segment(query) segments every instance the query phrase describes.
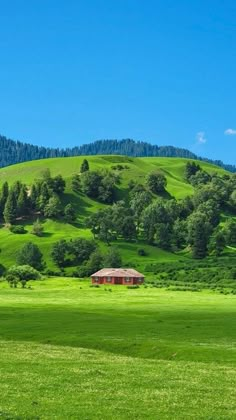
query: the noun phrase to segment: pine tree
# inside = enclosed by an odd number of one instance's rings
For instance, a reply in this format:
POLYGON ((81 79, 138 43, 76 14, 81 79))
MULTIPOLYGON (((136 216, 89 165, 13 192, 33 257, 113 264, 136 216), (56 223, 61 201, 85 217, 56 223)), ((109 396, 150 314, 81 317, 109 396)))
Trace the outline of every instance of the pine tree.
POLYGON ((27 213, 28 209, 28 197, 26 187, 25 185, 22 185, 19 196, 18 195, 17 204, 17 215, 19 216, 23 216, 27 213))
POLYGON ((17 211, 17 204, 15 194, 13 190, 11 189, 9 192, 9 194, 5 205, 4 212, 4 219, 6 223, 14 223, 16 219, 17 211))
POLYGON ((47 205, 45 206, 44 211, 44 215, 49 218, 51 218, 58 217, 61 213, 61 202, 59 198, 55 193, 49 200, 47 205))
POLYGON ((8 196, 9 192, 9 189, 8 182, 4 182, 4 184, 2 186, 0 198, 0 211, 2 217, 3 213, 8 196))
POLYGON ((37 189, 35 185, 36 184, 33 184, 31 189, 30 196, 30 200, 32 209, 36 209, 37 205, 37 201, 38 195, 37 189))
POLYGON ((45 208, 48 203, 51 196, 49 189, 46 182, 43 182, 40 189, 40 195, 37 202, 37 207, 38 207, 40 211, 44 211, 45 208))
POLYGON ((81 173, 89 171, 89 164, 87 160, 88 159, 84 159, 81 165, 80 171, 81 173))

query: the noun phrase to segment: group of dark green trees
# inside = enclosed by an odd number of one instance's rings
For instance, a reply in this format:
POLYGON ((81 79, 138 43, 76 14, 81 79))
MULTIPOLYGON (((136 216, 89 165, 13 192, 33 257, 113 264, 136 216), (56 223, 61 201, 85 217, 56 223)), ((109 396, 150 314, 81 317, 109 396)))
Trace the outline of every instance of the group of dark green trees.
POLYGON ((41 178, 35 181, 35 183, 29 188, 20 181, 17 181, 9 188, 7 181, 3 184, 0 196, 0 216, 4 219, 5 223, 14 224, 18 218, 26 217, 33 212, 38 212, 46 217, 56 217, 63 214, 63 210, 61 201, 61 197, 64 192, 65 186, 65 182, 61 175, 52 178, 49 170, 45 170, 42 174, 41 178))
POLYGON ((144 185, 130 181, 129 204, 122 201, 116 202, 111 206, 92 215, 87 220, 87 225, 91 230, 94 236, 108 244, 119 237, 127 241, 141 239, 150 244, 156 245, 162 249, 176 251, 189 248, 194 258, 204 258, 209 252, 219 256, 223 251, 226 245, 236 245, 236 223, 231 219, 221 226, 221 213, 226 210, 235 213, 236 209, 236 175, 221 175, 215 174, 211 175, 204 171, 194 162, 187 162, 185 174, 186 180, 194 186, 194 194, 179 201, 172 198, 167 198, 161 194, 165 190, 166 180, 163 174, 156 172, 149 174, 144 185), (153 193, 160 195, 156 198, 153 193))

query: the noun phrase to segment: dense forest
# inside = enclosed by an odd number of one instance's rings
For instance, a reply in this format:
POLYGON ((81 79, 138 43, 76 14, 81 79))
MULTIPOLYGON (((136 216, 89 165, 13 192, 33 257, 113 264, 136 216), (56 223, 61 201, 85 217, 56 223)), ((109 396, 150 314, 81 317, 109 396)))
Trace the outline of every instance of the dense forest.
POLYGON ((49 148, 37 146, 8 139, 4 136, 0 136, 0 148, 1 152, 0 157, 0 168, 14 164, 33 160, 60 157, 66 157, 86 155, 116 154, 137 157, 177 157, 202 160, 219 166, 231 172, 236 172, 236 165, 228 165, 219 160, 215 161, 205 158, 198 157, 193 153, 188 150, 171 146, 164 146, 152 145, 146 142, 136 141, 130 139, 118 140, 101 140, 76 147, 63 149, 56 148, 49 148))

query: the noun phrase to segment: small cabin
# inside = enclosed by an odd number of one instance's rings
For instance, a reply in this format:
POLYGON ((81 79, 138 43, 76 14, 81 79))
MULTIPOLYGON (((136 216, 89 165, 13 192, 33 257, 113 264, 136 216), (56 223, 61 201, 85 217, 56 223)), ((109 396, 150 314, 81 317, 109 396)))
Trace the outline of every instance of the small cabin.
POLYGON ((95 273, 91 275, 92 284, 103 284, 110 285, 108 284, 117 285, 132 285, 143 284, 144 280, 144 275, 133 269, 129 268, 104 268, 95 273))

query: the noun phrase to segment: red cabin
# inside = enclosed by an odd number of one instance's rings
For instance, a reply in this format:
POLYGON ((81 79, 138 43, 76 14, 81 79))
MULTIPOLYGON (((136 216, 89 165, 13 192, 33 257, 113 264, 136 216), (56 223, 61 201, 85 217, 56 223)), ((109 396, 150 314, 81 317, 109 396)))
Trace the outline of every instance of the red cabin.
POLYGON ((144 281, 144 275, 133 269, 125 268, 104 268, 93 274, 92 274, 91 278, 92 280, 92 284, 100 284, 131 285, 142 284, 144 281))

